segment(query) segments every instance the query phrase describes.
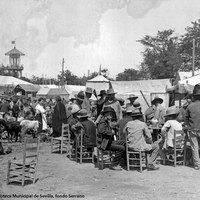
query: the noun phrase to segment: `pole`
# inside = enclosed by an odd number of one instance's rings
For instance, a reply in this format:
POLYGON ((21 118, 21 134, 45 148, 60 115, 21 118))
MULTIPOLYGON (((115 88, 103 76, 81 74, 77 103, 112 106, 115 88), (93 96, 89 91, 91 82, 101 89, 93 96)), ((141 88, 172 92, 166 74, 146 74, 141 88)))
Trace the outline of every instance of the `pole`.
POLYGON ((144 95, 142 91, 140 89, 140 92, 146 103, 149 108, 150 106, 144 95))
POLYGON ((193 39, 193 45, 192 58, 192 76, 194 76, 195 64, 195 39, 193 39))
POLYGON ((64 85, 64 57, 62 60, 62 75, 61 86, 63 89, 64 85))

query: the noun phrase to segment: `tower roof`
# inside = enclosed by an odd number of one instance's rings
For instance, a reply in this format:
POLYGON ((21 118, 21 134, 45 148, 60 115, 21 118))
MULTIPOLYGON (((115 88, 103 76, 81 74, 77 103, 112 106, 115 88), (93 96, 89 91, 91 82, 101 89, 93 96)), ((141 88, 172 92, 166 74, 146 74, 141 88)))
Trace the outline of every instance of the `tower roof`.
POLYGON ((24 56, 25 54, 21 52, 17 49, 16 48, 15 46, 14 48, 9 51, 6 53, 4 54, 7 55, 17 55, 24 56))

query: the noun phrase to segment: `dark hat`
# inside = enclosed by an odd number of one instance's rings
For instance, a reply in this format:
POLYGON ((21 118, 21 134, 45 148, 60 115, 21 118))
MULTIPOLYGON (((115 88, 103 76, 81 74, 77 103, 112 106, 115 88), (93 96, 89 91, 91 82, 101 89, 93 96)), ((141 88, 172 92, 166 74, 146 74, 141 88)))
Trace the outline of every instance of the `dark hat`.
POLYGON ((158 103, 162 104, 163 103, 163 99, 157 96, 152 100, 151 104, 152 103, 154 106, 157 102, 158 103))
POLYGON ((116 94, 116 92, 114 92, 113 88, 107 90, 107 95, 114 94, 116 94))
POLYGON ((79 101, 84 101, 84 95, 83 91, 78 92, 80 93, 73 95, 76 97, 73 99, 81 100, 79 101))
POLYGON ((136 100, 133 104, 134 107, 137 108, 141 108, 141 104, 137 101, 136 100))
POLYGON ((93 94, 93 89, 89 87, 86 87, 86 91, 84 92, 88 93, 93 94))
POLYGON ((136 116, 138 117, 141 116, 143 116, 143 115, 140 110, 140 109, 137 108, 133 110, 131 116, 137 117, 136 116))
POLYGON ((101 90, 99 95, 97 96, 101 96, 105 94, 106 94, 106 90, 101 90))
POLYGON ((119 102, 124 103, 126 101, 122 98, 117 98, 117 99, 119 102))
POLYGON ((193 94, 193 96, 200 96, 200 84, 196 84, 194 87, 193 94))
POLYGON ((128 98, 126 99, 137 99, 139 97, 133 94, 130 94, 128 98))
POLYGON ((90 115, 88 114, 86 109, 81 109, 78 113, 77 117, 82 118, 88 117, 90 115))
POLYGON ((61 97, 60 96, 56 96, 55 100, 58 102, 59 101, 61 101, 61 97))
POLYGON ((112 112, 115 113, 114 109, 111 107, 108 106, 104 107, 104 108, 102 112, 103 115, 108 112, 112 112))

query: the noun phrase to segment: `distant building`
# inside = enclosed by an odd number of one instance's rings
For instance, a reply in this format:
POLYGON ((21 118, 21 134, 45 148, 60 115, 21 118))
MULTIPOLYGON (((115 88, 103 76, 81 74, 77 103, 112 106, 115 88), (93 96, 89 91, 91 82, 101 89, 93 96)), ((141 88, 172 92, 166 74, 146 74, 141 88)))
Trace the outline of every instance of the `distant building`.
POLYGON ((21 78, 22 77, 23 65, 21 63, 21 59, 20 57, 25 55, 25 54, 19 51, 16 47, 15 45, 14 48, 9 51, 4 55, 9 56, 9 64, 6 66, 2 65, 1 67, 0 65, 0 75, 2 75, 13 76, 17 78, 21 78))

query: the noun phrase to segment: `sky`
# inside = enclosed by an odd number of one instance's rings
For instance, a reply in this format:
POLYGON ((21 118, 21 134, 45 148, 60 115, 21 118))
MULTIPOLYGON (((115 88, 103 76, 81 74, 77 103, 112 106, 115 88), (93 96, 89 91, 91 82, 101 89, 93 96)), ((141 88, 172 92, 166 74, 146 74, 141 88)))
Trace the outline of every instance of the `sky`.
POLYGON ((200 5, 199 0, 0 0, 0 63, 8 65, 8 57, 4 54, 14 47, 11 41, 15 40, 16 44, 16 48, 25 54, 21 60, 24 67, 23 75, 29 78, 33 75, 39 77, 56 78, 62 68, 62 59, 65 59, 64 70, 69 70, 74 74, 80 77, 89 73, 98 72, 101 64, 101 69, 108 69, 108 75, 113 78, 118 74, 129 68, 138 69, 142 60, 142 52, 144 48, 138 41, 146 35, 156 36, 157 32, 169 29, 174 29, 177 36, 184 34, 186 26, 191 26, 191 22, 200 19, 200 5))

